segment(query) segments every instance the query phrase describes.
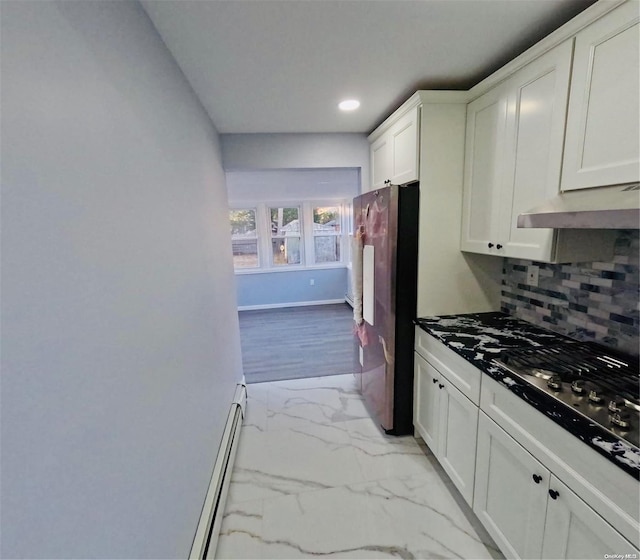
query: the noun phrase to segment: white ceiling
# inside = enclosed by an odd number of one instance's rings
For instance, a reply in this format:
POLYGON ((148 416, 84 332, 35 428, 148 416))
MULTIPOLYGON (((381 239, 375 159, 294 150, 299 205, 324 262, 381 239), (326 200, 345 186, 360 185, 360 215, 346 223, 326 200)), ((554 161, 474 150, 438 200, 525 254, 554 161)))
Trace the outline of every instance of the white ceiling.
POLYGON ((307 132, 370 132, 417 89, 468 89, 595 1, 587 0, 141 0, 144 7, 220 133, 307 132), (353 113, 341 113, 337 108, 338 101, 353 97, 360 99, 362 107, 353 113))

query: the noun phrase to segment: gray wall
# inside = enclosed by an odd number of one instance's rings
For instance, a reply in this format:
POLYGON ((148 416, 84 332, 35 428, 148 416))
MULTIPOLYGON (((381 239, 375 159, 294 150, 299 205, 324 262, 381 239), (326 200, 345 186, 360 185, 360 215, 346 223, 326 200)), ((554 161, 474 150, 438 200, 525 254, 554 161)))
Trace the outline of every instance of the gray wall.
POLYGON ((221 135, 223 163, 225 170, 312 168, 361 168, 361 192, 369 190, 370 174, 369 144, 365 134, 326 133, 328 134, 225 134, 221 135))
POLYGON ((241 361, 225 189, 217 134, 138 3, 131 2, 49 2, 2 2, 2 419, 2 556, 33 558, 185 558, 189 551, 236 382, 241 378, 241 361))
POLYGON ((607 262, 581 263, 558 265, 547 264, 518 259, 505 259, 501 303, 502 310, 543 327, 580 340, 591 340, 638 356, 639 347, 639 231, 619 230, 613 259, 607 262), (532 264, 539 265, 539 287, 526 286, 526 267, 532 264))

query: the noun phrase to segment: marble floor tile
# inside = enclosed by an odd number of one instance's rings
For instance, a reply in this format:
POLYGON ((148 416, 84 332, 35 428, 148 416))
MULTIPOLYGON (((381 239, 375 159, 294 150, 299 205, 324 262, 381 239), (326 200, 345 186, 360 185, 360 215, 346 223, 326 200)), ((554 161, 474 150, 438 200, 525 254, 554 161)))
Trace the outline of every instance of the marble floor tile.
POLYGON ((364 480, 372 480, 397 476, 404 476, 433 470, 433 466, 421 449, 413 436, 391 436, 384 433, 371 418, 355 420, 345 424, 359 465, 363 473, 364 480))
POLYGON ((219 535, 215 556, 217 558, 251 559, 261 558, 263 545, 262 532, 263 504, 261 500, 230 504, 228 501, 224 515, 219 535))
POLYGON ((264 384, 249 386, 247 414, 243 425, 215 558, 253 558, 274 559, 297 558, 475 558, 503 558, 429 450, 412 436, 398 437, 385 435, 368 414, 351 375, 345 375, 264 384))
POLYGON ((266 431, 267 427, 268 408, 267 403, 269 389, 268 384, 255 384, 247 387, 247 399, 245 409, 245 415, 242 428, 245 432, 254 430, 261 431, 266 431))
POLYGON ((264 501, 263 510, 263 542, 262 557, 281 558, 332 557, 343 558, 494 558, 493 543, 485 544, 460 509, 448 491, 439 486, 438 477, 433 474, 422 474, 351 485, 264 501))
POLYGON ((276 382, 272 383, 269 390, 267 418, 267 430, 273 430, 296 426, 299 421, 304 420, 320 424, 326 424, 370 417, 363 399, 357 390, 354 378, 351 374, 318 378, 276 382))
POLYGON ((324 425, 302 422, 298 427, 264 432, 242 430, 232 475, 228 499, 232 503, 311 491, 362 481, 363 477, 346 429, 343 423, 324 425))

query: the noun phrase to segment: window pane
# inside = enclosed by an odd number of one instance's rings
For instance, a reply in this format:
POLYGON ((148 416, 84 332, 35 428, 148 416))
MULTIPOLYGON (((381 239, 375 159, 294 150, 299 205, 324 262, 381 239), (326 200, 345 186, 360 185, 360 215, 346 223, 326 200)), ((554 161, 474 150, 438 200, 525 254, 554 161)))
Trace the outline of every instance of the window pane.
POLYGON ((300 264, 301 260, 300 245, 301 247, 300 237, 289 236, 285 237, 276 237, 272 238, 272 243, 273 265, 285 265, 300 264))
POLYGON ((340 262, 340 236, 317 236, 314 238, 315 254, 315 259, 316 263, 336 262, 340 262))
POLYGON ((254 268, 259 266, 258 252, 257 245, 257 240, 245 239, 234 239, 232 242, 234 268, 254 268))
POLYGON ((300 234, 299 208, 295 207, 291 208, 286 207, 270 208, 271 227, 272 235, 280 237, 293 233, 300 234))
POLYGON ((340 213, 338 207, 315 207, 313 211, 314 232, 333 232, 340 233, 340 213))
POLYGON ((256 225, 256 209, 234 209, 229 211, 229 216, 231 229, 233 260, 235 269, 250 268, 254 268, 259 267, 258 247, 256 225))
POLYGON ((229 211, 232 238, 235 239, 245 237, 256 237, 256 213, 254 209, 237 209, 229 211))

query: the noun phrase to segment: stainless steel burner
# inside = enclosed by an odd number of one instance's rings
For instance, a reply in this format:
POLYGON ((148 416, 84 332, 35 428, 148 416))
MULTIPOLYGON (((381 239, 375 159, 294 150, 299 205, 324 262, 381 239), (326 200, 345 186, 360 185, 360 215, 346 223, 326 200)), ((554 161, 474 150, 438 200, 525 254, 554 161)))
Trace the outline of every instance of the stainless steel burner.
POLYGON ((551 396, 557 401, 599 425, 606 430, 636 447, 640 446, 640 377, 638 359, 624 356, 593 343, 583 342, 570 342, 548 347, 530 347, 505 351, 495 362, 523 381, 551 396))

